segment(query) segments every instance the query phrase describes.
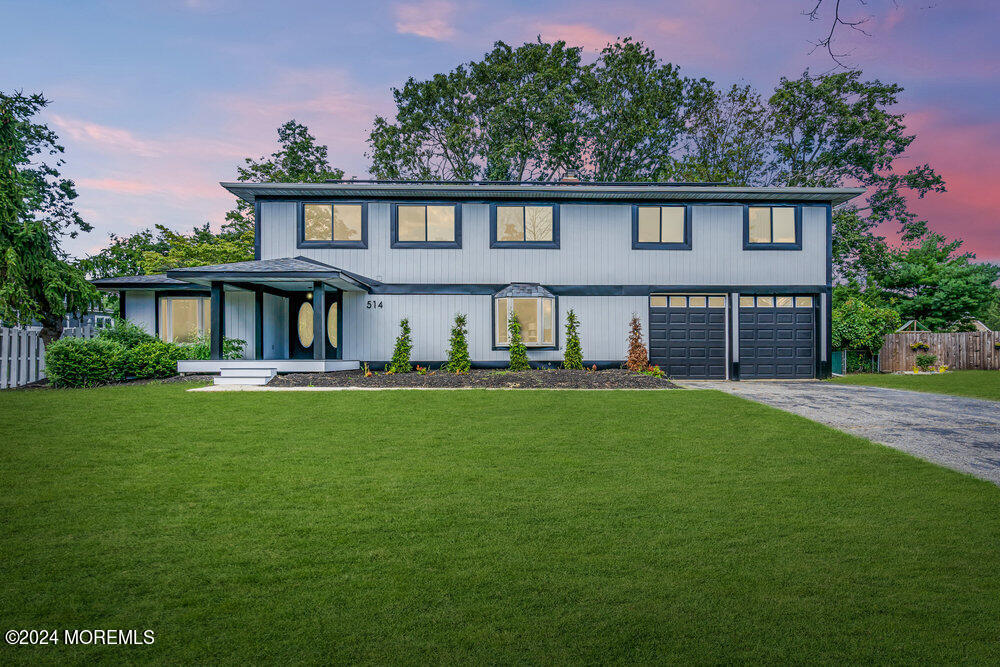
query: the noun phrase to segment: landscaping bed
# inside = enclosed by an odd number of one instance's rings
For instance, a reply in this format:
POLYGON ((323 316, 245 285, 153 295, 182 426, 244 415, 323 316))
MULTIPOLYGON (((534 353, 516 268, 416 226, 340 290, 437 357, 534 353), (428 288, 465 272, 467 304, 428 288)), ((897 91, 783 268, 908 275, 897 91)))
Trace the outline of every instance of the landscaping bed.
POLYGON ((494 369, 475 369, 462 374, 439 371, 425 373, 389 374, 379 373, 366 377, 362 370, 319 373, 296 373, 279 375, 268 384, 272 387, 332 387, 411 388, 496 388, 501 389, 522 388, 577 389, 669 389, 677 387, 667 379, 632 372, 624 369, 591 370, 539 369, 517 372, 494 369))

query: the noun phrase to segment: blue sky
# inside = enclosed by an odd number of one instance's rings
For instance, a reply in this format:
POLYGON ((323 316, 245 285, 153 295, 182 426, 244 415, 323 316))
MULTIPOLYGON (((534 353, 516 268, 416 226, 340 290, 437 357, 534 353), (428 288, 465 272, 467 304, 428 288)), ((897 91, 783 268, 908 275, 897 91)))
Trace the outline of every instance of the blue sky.
MULTIPOLYGON (((410 77, 423 78, 481 56, 498 38, 516 44, 540 36, 583 46, 591 58, 607 41, 626 34, 647 42, 661 58, 678 64, 685 75, 709 77, 725 85, 742 80, 768 92, 782 75, 794 77, 810 66, 817 73, 830 69, 829 57, 808 51, 827 23, 812 23, 801 13, 813 4, 808 0, 759 3, 730 0, 683 0, 675 2, 458 2, 450 0, 402 0, 398 2, 236 2, 232 0, 164 0, 160 2, 0 2, 6 44, 0 51, 0 89, 43 93, 53 101, 45 117, 67 148, 65 172, 79 184, 79 208, 96 230, 66 245, 74 255, 86 254, 106 245, 108 232, 125 234, 159 222, 181 230, 208 221, 218 225, 233 201, 217 182, 233 179, 240 159, 272 152, 276 127, 291 117, 305 123, 330 150, 331 162, 351 175, 367 176, 364 141, 375 114, 392 114, 391 89, 410 77)), ((995 185, 1000 179, 1000 47, 994 33, 1000 13, 995 3, 870 0, 866 7, 843 0, 851 14, 871 16, 866 26, 872 37, 844 34, 843 46, 868 77, 895 81, 907 88, 900 105, 918 136, 906 163, 931 162, 949 181, 949 193, 920 202, 915 208, 943 232, 964 237, 981 259, 1000 260, 999 195, 995 185)))

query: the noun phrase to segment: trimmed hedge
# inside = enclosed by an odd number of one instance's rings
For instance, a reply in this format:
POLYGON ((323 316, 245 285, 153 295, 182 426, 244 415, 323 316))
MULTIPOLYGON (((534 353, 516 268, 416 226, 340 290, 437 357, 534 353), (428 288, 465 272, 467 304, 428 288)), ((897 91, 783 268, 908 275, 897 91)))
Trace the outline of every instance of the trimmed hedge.
POLYGON ((55 341, 46 348, 46 374, 53 385, 63 387, 85 387, 108 383, 121 379, 125 374, 128 350, 118 342, 102 338, 86 339, 69 337, 55 341))
POLYGON ((140 344, 126 353, 126 362, 125 367, 127 376, 141 379, 170 377, 177 374, 177 361, 191 358, 191 352, 183 346, 154 339, 140 344))
POLYGON ((156 336, 151 335, 138 325, 125 319, 115 318, 114 322, 114 326, 102 329, 98 332, 98 337, 102 339, 118 342, 126 348, 131 349, 139 345, 153 340, 157 340, 156 336))

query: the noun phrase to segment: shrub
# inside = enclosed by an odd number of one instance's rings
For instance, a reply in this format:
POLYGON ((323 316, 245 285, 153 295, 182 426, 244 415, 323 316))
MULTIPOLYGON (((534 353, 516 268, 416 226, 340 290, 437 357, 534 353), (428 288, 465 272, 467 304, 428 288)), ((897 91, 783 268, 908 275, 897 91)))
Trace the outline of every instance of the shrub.
POLYGON ((832 343, 834 349, 866 350, 872 355, 882 347, 885 335, 894 332, 900 325, 900 316, 895 310, 871 305, 857 298, 850 298, 841 306, 833 310, 832 332, 832 343))
POLYGON ((563 366, 566 369, 583 370, 582 355, 582 349, 578 333, 579 321, 571 308, 567 313, 566 336, 566 345, 563 366))
POLYGON ((637 314, 633 314, 629 324, 628 349, 628 354, 625 365, 630 370, 636 372, 642 372, 647 370, 649 366, 648 357, 648 353, 643 340, 642 324, 637 314))
POLYGON ((396 340, 392 359, 387 369, 389 373, 407 373, 412 372, 410 357, 412 350, 411 331, 408 319, 404 318, 400 323, 401 332, 396 340))
MULTIPOLYGON (((186 359, 208 360, 210 357, 210 340, 209 336, 201 335, 192 343, 182 345, 188 355, 186 359)), ((246 345, 246 341, 241 339, 228 338, 224 338, 223 341, 222 359, 238 359, 242 358, 246 345)))
POLYGON ((67 337, 55 341, 48 346, 45 353, 46 373, 53 385, 63 387, 84 387, 108 383, 120 379, 123 375, 126 362, 127 349, 117 341, 99 337, 90 339, 67 337))
POLYGON ((916 364, 922 371, 926 371, 937 362, 937 355, 922 353, 916 355, 916 364))
POLYGON ((448 360, 443 369, 456 373, 465 373, 469 371, 471 367, 471 362, 469 356, 466 325, 468 320, 464 314, 456 314, 454 322, 451 331, 449 352, 448 353, 448 360))
POLYGON ((512 315, 508 323, 509 343, 509 370, 516 371, 530 370, 530 363, 527 356, 527 350, 523 342, 521 334, 521 325, 516 315, 512 315))
POLYGON ((141 344, 155 339, 155 337, 147 332, 138 325, 126 319, 116 317, 114 321, 114 326, 101 329, 98 334, 98 338, 113 341, 119 343, 127 349, 131 349, 141 344))
POLYGON ((126 353, 125 374, 130 377, 141 378, 160 378, 169 377, 177 374, 177 361, 190 358, 189 351, 183 346, 154 339, 137 346, 126 353))

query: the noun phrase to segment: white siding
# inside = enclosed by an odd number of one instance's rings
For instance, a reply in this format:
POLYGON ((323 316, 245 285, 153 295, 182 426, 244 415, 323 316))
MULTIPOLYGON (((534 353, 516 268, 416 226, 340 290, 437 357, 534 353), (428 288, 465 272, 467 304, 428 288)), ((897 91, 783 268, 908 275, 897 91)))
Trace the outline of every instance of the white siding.
POLYGON ((512 282, 537 282, 549 285, 651 284, 656 285, 822 285, 826 283, 826 207, 806 205, 803 209, 803 249, 799 251, 744 251, 742 206, 693 206, 692 211, 692 250, 659 251, 631 249, 631 215, 629 205, 565 204, 560 208, 561 249, 489 249, 489 212, 487 204, 465 204, 462 208, 462 249, 390 249, 389 203, 369 203, 368 249, 300 249, 296 247, 296 204, 291 202, 265 202, 261 204, 262 259, 304 255, 385 283, 505 284, 512 282))
POLYGON ((156 315, 155 311, 156 305, 155 293, 150 290, 124 291, 125 301, 126 319, 140 326, 149 334, 158 335, 156 328, 156 315))
POLYGON ((246 342, 243 358, 248 359, 254 358, 254 293, 243 291, 228 291, 225 295, 225 337, 235 339, 240 339, 246 342))
MULTIPOLYGON (((509 358, 506 350, 492 350, 492 297, 479 295, 369 295, 357 293, 344 293, 344 358, 371 361, 386 361, 391 358, 395 338, 399 332, 399 320, 409 318, 413 334, 412 359, 422 361, 442 361, 446 359, 451 325, 456 313, 465 313, 468 319, 470 357, 475 361, 503 361, 509 358), (366 308, 368 301, 382 304, 382 308, 366 308)), ((529 357, 534 360, 562 360, 565 334, 565 314, 572 307, 581 321, 580 331, 584 358, 593 361, 619 361, 625 359, 628 323, 633 313, 639 315, 646 331, 647 297, 559 297, 558 302, 559 350, 529 350, 529 357)))

